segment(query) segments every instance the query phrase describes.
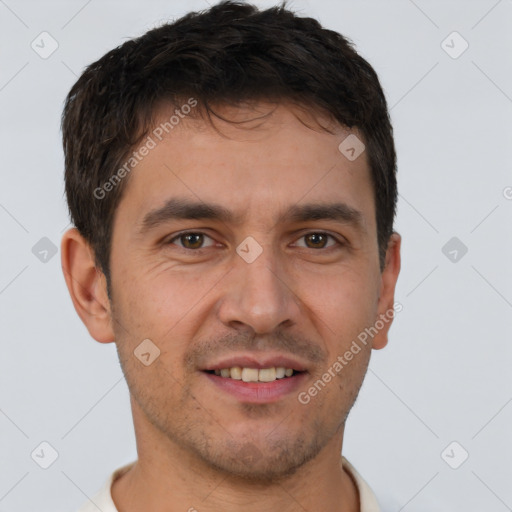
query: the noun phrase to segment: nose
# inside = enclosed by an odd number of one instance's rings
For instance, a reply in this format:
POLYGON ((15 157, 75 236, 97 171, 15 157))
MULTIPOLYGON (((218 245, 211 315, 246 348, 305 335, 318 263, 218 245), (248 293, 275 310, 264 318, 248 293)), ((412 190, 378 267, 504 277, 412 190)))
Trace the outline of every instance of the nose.
POLYGON ((238 329, 250 327, 257 334, 268 334, 280 327, 289 327, 296 323, 300 314, 299 300, 293 291, 293 284, 290 277, 284 270, 285 266, 278 262, 273 250, 266 246, 262 253, 250 264, 236 254, 233 270, 227 275, 226 286, 218 312, 220 320, 229 327, 238 329))

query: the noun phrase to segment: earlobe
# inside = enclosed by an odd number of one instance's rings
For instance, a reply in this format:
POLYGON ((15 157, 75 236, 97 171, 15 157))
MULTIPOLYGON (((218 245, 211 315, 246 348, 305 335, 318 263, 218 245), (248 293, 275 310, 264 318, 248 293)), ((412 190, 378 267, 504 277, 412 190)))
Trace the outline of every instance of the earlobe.
POLYGON ((111 315, 110 304, 107 293, 105 276, 95 265, 94 253, 88 242, 84 239, 76 228, 72 228, 64 233, 61 243, 61 263, 66 284, 76 311, 91 335, 97 342, 106 343, 114 341, 114 335, 111 325, 111 315))
POLYGON ((395 290, 396 284, 400 270, 401 262, 400 250, 401 246, 401 237, 398 233, 394 232, 391 236, 388 243, 385 266, 381 274, 381 284, 380 282, 381 291, 378 303, 378 308, 376 324, 379 328, 377 333, 373 339, 372 348, 377 349, 381 349, 385 347, 388 341, 388 333, 392 323, 395 313, 394 307, 395 303, 395 290))

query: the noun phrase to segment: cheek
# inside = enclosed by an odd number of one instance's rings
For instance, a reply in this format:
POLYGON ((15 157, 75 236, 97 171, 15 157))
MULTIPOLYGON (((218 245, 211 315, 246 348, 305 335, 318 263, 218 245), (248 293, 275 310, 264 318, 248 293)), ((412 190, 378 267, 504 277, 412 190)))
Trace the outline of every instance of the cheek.
POLYGON ((125 327, 129 337, 134 340, 129 343, 139 343, 144 339, 149 338, 159 347, 163 355, 174 354, 174 358, 186 349, 187 345, 201 326, 209 308, 211 308, 211 297, 216 285, 222 278, 223 273, 218 271, 191 272, 184 269, 165 268, 162 264, 161 268, 138 274, 131 273, 132 278, 121 280, 119 286, 121 293, 116 294, 119 305, 116 309, 119 322, 125 327))
POLYGON ((327 275, 316 275, 310 274, 306 277, 301 278, 301 299, 313 313, 312 319, 325 335, 324 339, 331 339, 335 344, 343 346, 354 336, 374 321, 377 314, 378 294, 378 283, 375 276, 367 270, 359 272, 353 269, 342 268, 336 273, 331 272, 327 275))

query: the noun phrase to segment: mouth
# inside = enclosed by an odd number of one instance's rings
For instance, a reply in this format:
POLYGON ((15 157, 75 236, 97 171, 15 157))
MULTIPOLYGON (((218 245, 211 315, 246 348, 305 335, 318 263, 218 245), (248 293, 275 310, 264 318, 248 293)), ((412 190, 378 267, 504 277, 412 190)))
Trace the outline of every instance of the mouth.
POLYGON ((246 383, 253 382, 273 382, 279 379, 287 379, 302 372, 289 368, 282 367, 256 368, 233 366, 234 367, 211 370, 206 370, 206 373, 234 380, 242 381, 246 383))
POLYGON ((235 357, 214 363, 201 371, 208 379, 212 383, 221 391, 235 397, 238 401, 252 403, 267 403, 279 401, 294 391, 302 384, 308 373, 304 364, 289 357, 278 357, 259 359, 252 356, 245 357, 235 357))

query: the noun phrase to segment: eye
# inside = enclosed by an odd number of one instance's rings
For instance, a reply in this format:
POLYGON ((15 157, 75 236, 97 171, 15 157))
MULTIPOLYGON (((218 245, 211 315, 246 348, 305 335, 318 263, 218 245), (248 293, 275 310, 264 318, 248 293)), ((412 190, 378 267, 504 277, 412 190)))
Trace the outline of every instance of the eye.
POLYGON ((324 232, 312 232, 301 236, 299 240, 305 240, 305 248, 319 249, 323 249, 337 244, 342 245, 334 236, 324 232), (329 246, 327 244, 329 238, 335 242, 329 246))
MULTIPOLYGON (((175 236, 166 243, 169 244, 174 244, 186 250, 198 251, 215 245, 215 241, 210 237, 204 233, 200 232, 193 232, 183 232, 175 236), (205 240, 210 240, 209 244, 205 246, 205 240)), ((297 246, 312 249, 327 249, 336 245, 344 245, 339 240, 329 233, 321 232, 310 232, 300 237, 299 240, 305 240, 305 245, 296 244, 297 246), (329 245, 329 238, 331 242, 329 245)))
MULTIPOLYGON (((184 232, 171 239, 166 243, 170 244, 175 243, 176 239, 180 242, 178 245, 185 249, 196 250, 208 247, 203 245, 206 238, 214 242, 212 238, 200 232, 184 232)), ((209 246, 215 245, 212 242, 209 246)))

